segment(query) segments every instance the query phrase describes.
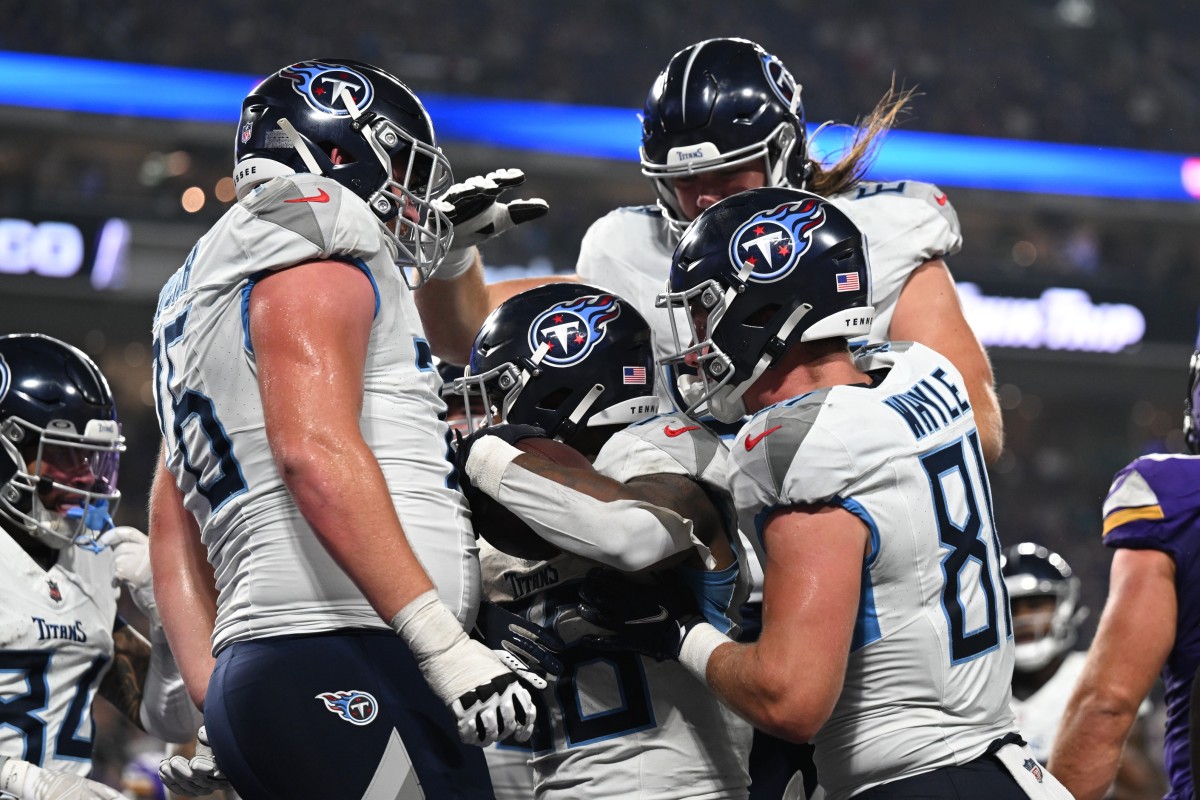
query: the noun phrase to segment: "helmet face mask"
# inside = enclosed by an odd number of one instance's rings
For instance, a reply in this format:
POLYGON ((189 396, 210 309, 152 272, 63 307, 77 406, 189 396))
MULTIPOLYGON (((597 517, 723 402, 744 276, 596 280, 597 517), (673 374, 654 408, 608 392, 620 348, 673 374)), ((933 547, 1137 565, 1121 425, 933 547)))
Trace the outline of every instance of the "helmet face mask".
POLYGON ((768 186, 803 186, 808 174, 807 145, 801 88, 781 62, 758 45, 743 39, 726 38, 701 41, 677 53, 652 85, 643 114, 642 173, 652 179, 660 203, 673 227, 679 232, 689 221, 674 195, 675 178, 736 167, 761 160, 768 186))
POLYGON ((482 400, 483 420, 469 419, 469 426, 509 423, 537 425, 559 441, 569 443, 588 429, 627 425, 658 414, 651 333, 648 324, 628 303, 606 291, 579 283, 559 283, 538 287, 512 297, 492 312, 477 335, 464 376, 446 390, 463 396, 468 408, 482 400))
POLYGON ((288 66, 263 81, 245 98, 235 146, 234 180, 239 200, 255 187, 275 177, 304 172, 327 175, 366 202, 383 223, 396 222, 400 268, 415 270, 414 288, 428 278, 449 247, 453 228, 444 210, 434 203, 454 182, 449 163, 437 145, 431 121, 416 95, 391 74, 362 62, 338 59, 305 61, 288 66))
POLYGON ((709 414, 724 422, 734 422, 745 414, 742 394, 794 344, 828 338, 848 340, 868 333, 875 313, 869 303, 869 277, 865 239, 842 211, 816 195, 794 189, 764 187, 728 197, 705 210, 686 231, 673 256, 667 291, 656 298, 656 305, 669 310, 675 351, 660 363, 681 373, 677 384, 689 416, 709 414))
POLYGON ((1087 609, 1079 605, 1080 582, 1064 559, 1046 548, 1032 543, 1022 543, 1006 549, 1002 559, 1002 571, 1012 607, 1015 665, 1018 672, 1038 672, 1071 649, 1078 637, 1078 627, 1087 614, 1087 609))
POLYGON ((5 460, 17 463, 15 474, 0 490, 0 518, 9 531, 22 532, 55 549, 75 544, 93 547, 95 538, 110 526, 121 495, 116 487, 120 453, 125 449, 111 394, 101 373, 84 354, 57 340, 37 335, 0 336, 0 445, 5 460))

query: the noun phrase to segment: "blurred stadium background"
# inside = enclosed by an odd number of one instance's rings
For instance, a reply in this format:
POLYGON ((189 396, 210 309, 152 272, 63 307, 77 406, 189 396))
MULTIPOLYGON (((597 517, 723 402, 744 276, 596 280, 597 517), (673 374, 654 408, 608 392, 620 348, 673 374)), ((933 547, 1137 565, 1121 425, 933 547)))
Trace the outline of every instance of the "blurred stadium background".
MULTIPOLYGON (((7 75, 0 87, 0 332, 39 331, 60 337, 89 351, 113 381, 130 447, 122 468, 122 523, 145 526, 145 498, 158 441, 151 392, 150 326, 157 289, 231 200, 232 145, 240 97, 260 77, 298 59, 347 56, 389 68, 428 100, 459 180, 500 167, 521 167, 529 176, 523 195, 545 197, 552 214, 489 245, 485 257, 494 275, 573 269, 581 235, 592 221, 616 205, 652 202, 652 189, 637 169, 637 113, 654 76, 673 52, 704 37, 737 35, 752 38, 780 57, 801 83, 808 122, 851 122, 871 109, 892 82, 920 91, 901 131, 1062 144, 1062 161, 1081 157, 1083 175, 1048 167, 1037 191, 1001 190, 975 180, 975 170, 1002 174, 1028 169, 1031 150, 968 151, 964 172, 938 180, 958 210, 966 244, 950 262, 973 322, 990 347, 1007 429, 1007 451, 992 472, 997 520, 1005 544, 1034 539, 1062 553, 1083 578, 1083 597, 1092 610, 1081 644, 1087 644, 1106 593, 1109 555, 1099 540, 1100 506, 1113 473, 1140 453, 1183 450, 1180 429, 1188 357, 1195 344, 1200 287, 1200 162, 1187 156, 1200 151, 1200 53, 1191 37, 1200 26, 1200 5, 1179 0, 1021 0, 989 6, 936 0, 902 4, 876 0, 842 3, 598 0, 464 0, 444 3, 356 0, 334 6, 309 0, 209 0, 187 4, 131 0, 3 0, 0 53, 7 75), (185 90, 179 119, 132 114, 144 90, 138 79, 116 85, 106 78, 115 61, 204 71, 240 81, 224 116, 191 118, 185 90), (601 157, 550 152, 542 112, 577 119, 575 106, 601 107, 628 120, 627 137, 601 157), (524 124, 526 134, 501 146, 471 132, 488 129, 494 111, 524 124), (1166 162, 1168 191, 1140 193, 1141 178, 1166 162), (55 99, 76 91, 90 98, 86 107, 55 99), (492 107, 481 103, 501 99, 550 104, 492 107), (437 110, 456 108, 449 134, 437 110), (22 61, 35 54, 68 61, 22 61)), ((97 757, 103 775, 114 783, 129 752, 146 744, 98 704, 97 757)), ((882 162, 877 177, 931 179, 918 167, 887 175, 882 162)))

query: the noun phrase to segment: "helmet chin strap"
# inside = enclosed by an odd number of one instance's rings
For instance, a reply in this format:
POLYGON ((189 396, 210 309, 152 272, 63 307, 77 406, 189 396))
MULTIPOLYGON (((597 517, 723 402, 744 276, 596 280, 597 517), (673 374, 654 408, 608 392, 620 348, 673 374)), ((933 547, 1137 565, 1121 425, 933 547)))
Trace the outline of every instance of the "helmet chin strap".
POLYGON ((303 138, 294 126, 285 118, 280 117, 278 121, 279 126, 292 142, 294 148, 300 156, 310 173, 322 176, 323 172, 306 145, 303 138))
POLYGON ((582 419, 606 389, 602 384, 594 384, 587 394, 565 421, 569 423, 568 432, 576 429, 582 419))

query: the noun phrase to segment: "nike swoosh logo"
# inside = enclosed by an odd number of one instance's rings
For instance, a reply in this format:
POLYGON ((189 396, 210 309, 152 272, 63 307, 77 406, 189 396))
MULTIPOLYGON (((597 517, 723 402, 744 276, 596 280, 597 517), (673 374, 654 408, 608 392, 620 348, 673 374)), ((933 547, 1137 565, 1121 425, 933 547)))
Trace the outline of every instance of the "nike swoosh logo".
POLYGON ((668 425, 663 429, 666 436, 672 438, 677 437, 687 432, 700 429, 700 425, 685 426, 675 429, 673 429, 668 425))
POLYGON ((329 201, 330 197, 325 190, 320 189, 316 195, 289 199, 285 200, 286 203, 299 203, 306 202, 325 203, 329 201))
POLYGON ((783 427, 782 425, 777 425, 778 426, 768 429, 757 435, 747 437, 745 441, 745 447, 747 451, 751 450, 765 438, 783 427))
POLYGON ((639 619, 629 620, 625 623, 628 625, 643 624, 664 621, 668 618, 667 610, 661 606, 659 606, 659 612, 654 615, 639 619))
POLYGON ((947 195, 943 194, 935 197, 936 202, 940 205, 943 206, 947 203, 947 195))

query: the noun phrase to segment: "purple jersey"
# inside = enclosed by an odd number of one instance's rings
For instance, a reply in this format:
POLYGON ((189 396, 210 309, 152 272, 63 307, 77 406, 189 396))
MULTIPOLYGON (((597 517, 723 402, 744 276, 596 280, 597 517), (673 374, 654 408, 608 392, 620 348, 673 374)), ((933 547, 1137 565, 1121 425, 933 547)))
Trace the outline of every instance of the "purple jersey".
POLYGON ((1175 642, 1162 671, 1167 715, 1164 749, 1165 766, 1171 783, 1170 800, 1192 797, 1192 780, 1189 762, 1189 708, 1193 677, 1200 663, 1200 457, 1180 455, 1150 455, 1138 459, 1116 474, 1104 506, 1104 542, 1108 547, 1158 550, 1170 556, 1175 564, 1178 607, 1175 642))

